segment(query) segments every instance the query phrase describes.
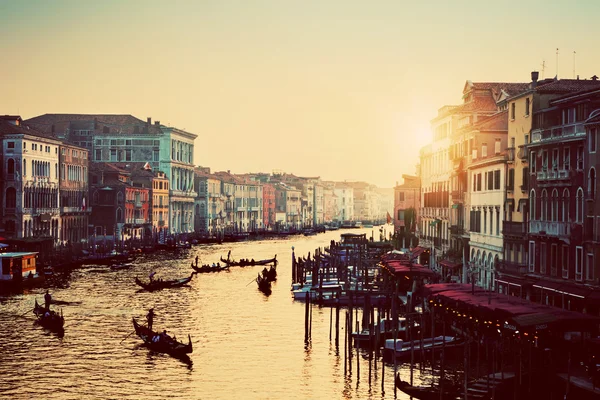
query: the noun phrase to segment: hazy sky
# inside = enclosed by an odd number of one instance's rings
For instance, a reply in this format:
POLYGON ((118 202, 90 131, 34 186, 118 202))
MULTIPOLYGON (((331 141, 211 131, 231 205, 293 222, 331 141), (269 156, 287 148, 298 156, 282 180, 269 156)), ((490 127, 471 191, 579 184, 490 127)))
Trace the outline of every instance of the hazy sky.
POLYGON ((237 173, 279 170, 331 180, 362 180, 389 188, 406 173, 414 173, 419 147, 431 140, 429 121, 441 106, 460 102, 464 81, 528 81, 532 70, 540 70, 543 59, 546 63, 545 77, 556 75, 556 47, 560 48, 558 77, 573 78, 573 51, 577 51, 575 72, 585 79, 600 73, 600 23, 600 1, 415 1, 287 0, 253 1, 16 1, 0 0, 0 114, 20 114, 24 119, 45 113, 107 113, 130 114, 144 120, 148 117, 197 134, 195 163, 237 173))

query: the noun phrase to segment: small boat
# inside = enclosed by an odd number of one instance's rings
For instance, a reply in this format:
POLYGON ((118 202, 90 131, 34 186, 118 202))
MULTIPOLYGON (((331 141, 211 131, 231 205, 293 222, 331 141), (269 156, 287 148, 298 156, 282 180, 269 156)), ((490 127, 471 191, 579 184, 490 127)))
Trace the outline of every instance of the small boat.
POLYGON ((317 235, 317 232, 311 229, 307 229, 303 231, 303 235, 306 236, 312 236, 317 235))
MULTIPOLYGON (((426 353, 437 352, 442 350, 443 347, 447 350, 464 345, 463 341, 456 337, 446 336, 438 336, 433 338, 426 338, 422 340, 404 341, 400 339, 396 339, 395 346, 395 355, 397 359, 410 359, 411 355, 411 349, 415 358, 421 357, 421 349, 426 353)), ((384 346, 384 355, 393 358, 394 354, 394 339, 386 339, 384 346)))
MULTIPOLYGON (((392 318, 387 318, 385 319, 381 319, 379 325, 378 324, 380 338, 384 339, 393 338, 394 331, 393 327, 394 323, 392 318)), ((408 323, 405 317, 399 317, 397 322, 396 337, 405 341, 408 337, 408 323)), ((360 331, 351 333, 353 338, 360 343, 365 341, 368 346, 369 341, 375 339, 375 334, 371 335, 368 328, 360 331)), ((415 336, 418 332, 419 328, 419 323, 413 320, 413 328, 412 332, 415 336)))
POLYGON ((239 261, 232 260, 228 259, 224 259, 223 257, 220 258, 221 262, 222 262, 229 266, 242 266, 240 267, 251 266, 262 265, 277 264, 276 256, 271 259, 267 259, 255 261, 253 260, 249 260, 243 259, 239 261))
POLYGON ((113 270, 118 270, 131 268, 130 267, 134 264, 130 263, 117 263, 119 264, 114 264, 110 266, 110 269, 113 270))
POLYGON ((33 311, 37 318, 37 322, 42 326, 47 329, 55 332, 59 332, 63 331, 64 327, 64 317, 56 312, 51 310, 46 311, 45 307, 38 304, 37 300, 36 298, 35 305, 33 311))
POLYGON ((158 352, 170 354, 175 357, 189 357, 186 355, 192 353, 193 349, 190 335, 188 335, 188 345, 171 338, 163 339, 158 332, 155 332, 145 326, 138 323, 135 317, 132 319, 135 332, 151 350, 158 352))
POLYGON ((153 280, 147 283, 143 282, 137 277, 135 278, 135 282, 144 289, 148 291, 160 290, 166 288, 179 287, 183 286, 190 282, 196 272, 192 272, 189 277, 172 280, 153 280))
POLYGON ((203 265, 200 267, 193 265, 192 266, 193 269, 198 273, 208 273, 215 272, 228 271, 229 269, 229 265, 221 265, 213 266, 206 264, 208 265, 203 265))
POLYGON ((258 285, 258 289, 263 292, 267 296, 271 294, 272 290, 271 289, 271 281, 269 281, 266 277, 259 274, 256 279, 257 285, 258 285))
POLYGON ((399 373, 397 373, 395 381, 396 387, 403 392, 415 399, 426 400, 453 400, 462 399, 460 387, 452 386, 446 390, 446 389, 440 394, 441 390, 439 387, 419 386, 412 386, 409 382, 403 381, 400 377, 399 373))

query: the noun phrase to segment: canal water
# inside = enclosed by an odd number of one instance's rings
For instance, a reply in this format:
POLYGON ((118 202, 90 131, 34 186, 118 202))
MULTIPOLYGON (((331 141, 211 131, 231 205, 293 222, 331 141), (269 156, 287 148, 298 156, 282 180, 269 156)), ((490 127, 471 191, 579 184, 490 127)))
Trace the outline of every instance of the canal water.
MULTIPOLYGON (((86 267, 72 271, 60 285, 50 288, 54 299, 65 303, 61 307, 65 318, 65 335, 60 338, 36 325, 31 311, 35 299, 42 303, 44 289, 35 289, 16 295, 0 297, 0 398, 21 399, 41 398, 46 399, 304 399, 394 399, 393 365, 387 364, 383 375, 380 362, 370 373, 367 354, 359 357, 360 369, 358 374, 355 355, 351 372, 344 373, 344 343, 341 335, 339 351, 329 339, 330 308, 313 308, 312 339, 307 346, 304 341, 304 303, 294 301, 290 292, 292 245, 298 257, 339 239, 343 229, 308 237, 296 236, 284 239, 195 246, 178 254, 158 253, 139 257, 128 270, 111 271, 105 267, 86 267), (258 289, 254 280, 263 267, 232 267, 230 272, 195 275, 189 286, 153 292, 139 292, 134 280, 135 275, 146 280, 151 271, 164 279, 187 276, 191 271, 190 265, 197 255, 202 263, 218 262, 220 256, 226 257, 229 249, 233 258, 278 258, 278 277, 270 297, 265 297, 258 289), (149 351, 132 332, 132 317, 143 319, 150 306, 155 309, 154 329, 163 329, 183 340, 190 333, 194 348, 190 363, 149 351)), ((420 375, 418 367, 414 373, 415 384, 432 382, 429 374, 420 375)), ((379 228, 351 230, 346 232, 374 234, 376 241, 379 237, 379 228)), ((398 368, 405 381, 409 379, 409 367, 405 364, 398 368)), ((398 390, 397 399, 408 398, 398 390)))

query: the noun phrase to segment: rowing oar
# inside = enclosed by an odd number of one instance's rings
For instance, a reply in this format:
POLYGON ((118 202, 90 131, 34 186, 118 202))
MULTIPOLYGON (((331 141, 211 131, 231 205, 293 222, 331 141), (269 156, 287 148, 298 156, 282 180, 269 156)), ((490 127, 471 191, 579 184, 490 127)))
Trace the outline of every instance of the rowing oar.
POLYGON ((249 282, 246 286, 246 287, 251 284, 251 283, 256 281, 256 278, 253 278, 253 280, 249 282))
POLYGON ((130 336, 134 333, 136 332, 134 331, 131 332, 120 341, 120 343, 121 343, 130 336))
POLYGON ((31 312, 35 309, 35 307, 31 309, 24 313, 25 314, 19 315, 19 317, 23 317, 27 314, 31 312))

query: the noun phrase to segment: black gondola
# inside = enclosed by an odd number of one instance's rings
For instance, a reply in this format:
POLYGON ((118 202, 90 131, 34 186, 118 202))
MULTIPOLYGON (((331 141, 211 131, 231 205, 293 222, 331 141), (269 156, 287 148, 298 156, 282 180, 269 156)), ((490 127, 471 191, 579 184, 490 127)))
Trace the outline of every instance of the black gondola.
POLYGON ((261 291, 266 295, 270 295, 272 291, 271 288, 271 281, 269 281, 266 277, 259 274, 256 279, 257 285, 258 285, 258 289, 261 291))
POLYGON ((228 271, 230 266, 226 265, 220 266, 203 265, 200 267, 193 265, 192 264, 192 268, 198 273, 208 273, 215 272, 228 271))
POLYGON ((188 335, 188 345, 171 338, 163 339, 158 332, 155 332, 145 326, 138 323, 134 317, 132 319, 135 332, 144 342, 150 349, 157 352, 166 353, 178 358, 189 357, 186 355, 192 353, 193 349, 190 335, 188 335))
POLYGON ((461 392, 460 388, 452 387, 440 394, 440 387, 418 386, 413 386, 407 382, 402 380, 397 373, 395 383, 397 388, 413 398, 423 400, 454 400, 461 399, 461 392))
POLYGON ((272 266, 268 269, 265 267, 262 272, 263 277, 264 277, 270 282, 277 280, 277 273, 276 266, 272 266))
POLYGON ((37 322, 42 326, 47 329, 57 332, 63 331, 64 327, 64 317, 56 312, 51 310, 46 310, 44 306, 39 305, 36 298, 35 305, 33 311, 37 318, 37 322))
POLYGON ((242 266, 240 267, 250 266, 275 264, 276 265, 277 263, 276 254, 272 259, 268 259, 253 261, 255 260, 242 260, 238 261, 226 259, 225 260, 222 256, 220 259, 225 265, 232 266, 242 266))
POLYGON ((185 278, 182 278, 174 280, 153 280, 148 283, 143 282, 137 277, 135 278, 135 282, 144 289, 148 291, 160 290, 166 288, 179 287, 183 286, 190 282, 196 272, 192 272, 190 276, 185 278))

